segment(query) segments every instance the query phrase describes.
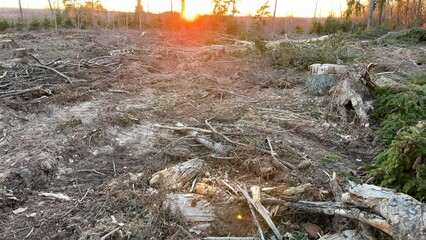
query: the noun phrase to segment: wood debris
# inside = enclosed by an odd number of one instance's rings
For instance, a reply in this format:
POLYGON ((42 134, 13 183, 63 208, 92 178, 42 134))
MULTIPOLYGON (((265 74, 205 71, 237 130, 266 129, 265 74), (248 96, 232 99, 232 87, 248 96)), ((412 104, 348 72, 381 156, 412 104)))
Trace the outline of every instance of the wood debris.
POLYGON ((176 215, 181 215, 187 221, 191 223, 193 231, 199 232, 200 231, 204 231, 210 227, 212 222, 215 218, 213 209, 210 205, 208 201, 204 199, 202 195, 194 194, 169 194, 166 198, 165 203, 172 213, 176 215))
POLYGON ((165 169, 158 172, 153 175, 150 181, 150 185, 158 186, 167 189, 176 189, 181 188, 191 183, 193 179, 197 177, 202 171, 205 166, 204 160, 198 159, 194 159, 187 161, 165 169))

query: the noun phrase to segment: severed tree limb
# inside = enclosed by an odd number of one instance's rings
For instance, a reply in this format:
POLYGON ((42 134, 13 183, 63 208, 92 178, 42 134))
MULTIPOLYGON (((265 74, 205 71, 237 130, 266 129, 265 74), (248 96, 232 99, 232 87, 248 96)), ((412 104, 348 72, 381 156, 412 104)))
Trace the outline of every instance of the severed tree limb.
MULTIPOLYGON (((343 191, 339 183, 339 180, 337 176, 336 172, 333 172, 332 176, 330 179, 329 185, 330 185, 332 193, 333 193, 335 202, 342 202, 342 197, 343 191)), ((333 230, 337 232, 341 232, 346 224, 348 220, 344 218, 339 216, 335 216, 332 220, 332 224, 333 230)))
POLYGON ((268 144, 270 148, 271 154, 272 158, 273 157, 275 164, 279 165, 280 166, 282 165, 292 170, 296 169, 296 167, 291 164, 286 162, 282 162, 277 159, 275 155, 277 155, 277 154, 273 149, 271 142, 269 138, 267 138, 268 144))
POLYGON ((180 131, 186 131, 191 130, 199 132, 208 133, 212 133, 212 131, 200 128, 183 126, 180 126, 180 124, 177 126, 168 126, 156 124, 152 126, 155 127, 165 129, 180 131))
POLYGON ((106 234, 100 238, 100 240, 104 240, 108 238, 108 237, 112 235, 116 232, 121 228, 121 227, 122 226, 118 227, 106 234))
MULTIPOLYGON (((293 202, 289 202, 277 199, 263 199, 262 204, 277 204, 287 209, 298 209, 307 212, 311 212, 343 217, 359 221, 364 224, 375 228, 387 234, 395 239, 408 240, 422 240, 426 239, 426 205, 405 194, 399 193, 389 189, 367 184, 355 184, 350 182, 350 187, 347 193, 343 193, 340 199, 344 202, 311 202, 305 201, 293 202)), ((369 235, 366 231, 363 235, 369 235)))
POLYGON ((37 65, 33 65, 36 67, 48 70, 58 75, 63 78, 66 83, 71 83, 71 81, 70 77, 69 77, 55 69, 51 67, 45 66, 47 65, 35 64, 37 65))
POLYGON ((382 188, 374 185, 364 184, 355 184, 350 181, 350 188, 348 189, 348 193, 343 193, 342 198, 343 202, 353 204, 361 208, 367 208, 386 219, 390 227, 389 235, 396 239, 413 240, 422 239, 426 239, 426 205, 407 195, 406 194, 398 193, 390 189, 382 188))
POLYGON ((42 89, 43 85, 42 85, 22 90, 17 90, 2 92, 0 92, 0 98, 4 98, 8 97, 21 95, 32 92, 40 91, 42 89))
POLYGON ((204 146, 209 149, 222 154, 226 156, 228 152, 222 144, 220 143, 215 142, 204 136, 196 131, 189 131, 186 133, 190 136, 191 136, 195 137, 196 141, 204 146))
POLYGON ((373 213, 367 212, 359 209, 359 208, 342 203, 330 202, 320 202, 300 201, 295 203, 278 200, 274 199, 274 204, 281 202, 281 204, 287 208, 296 209, 302 210, 311 213, 317 213, 334 216, 340 216, 356 220, 376 228, 387 234, 391 235, 392 230, 390 225, 387 220, 380 216, 373 213))
MULTIPOLYGON (((247 200, 250 210, 254 220, 255 224, 257 227, 259 232, 259 236, 261 240, 265 240, 265 237, 262 229, 257 218, 252 205, 251 206, 250 201, 247 200)), ((244 190, 247 192, 246 186, 244 184, 244 190)))
MULTIPOLYGON (((273 231, 275 235, 278 239, 282 239, 282 235, 281 234, 276 227, 274 223, 270 217, 267 211, 263 206, 260 201, 260 199, 256 199, 259 200, 255 202, 249 195, 248 192, 243 189, 239 186, 237 186, 240 192, 241 191, 242 192, 244 196, 247 200, 258 212, 264 219, 273 231)), ((254 196, 258 195, 258 192, 254 192, 253 195, 254 196)), ((260 191, 260 188, 257 189, 260 191)))
POLYGON ((2 79, 7 75, 8 71, 5 71, 3 75, 0 76, 0 81, 2 79))
POLYGON ((174 130, 178 130, 185 133, 189 136, 190 136, 194 137, 197 142, 201 144, 205 147, 216 152, 221 154, 225 156, 228 154, 228 149, 225 147, 220 143, 215 142, 206 137, 199 132, 191 129, 184 125, 180 123, 176 123, 176 129, 172 129, 174 130))
MULTIPOLYGON (((215 129, 208 121, 208 119, 206 119, 205 122, 208 127, 212 130, 212 132, 220 136, 230 143, 247 148, 253 148, 253 147, 247 144, 242 143, 234 141, 230 139, 226 136, 215 129)), ((257 148, 255 149, 268 154, 274 154, 270 151, 259 148, 255 147, 257 148)))

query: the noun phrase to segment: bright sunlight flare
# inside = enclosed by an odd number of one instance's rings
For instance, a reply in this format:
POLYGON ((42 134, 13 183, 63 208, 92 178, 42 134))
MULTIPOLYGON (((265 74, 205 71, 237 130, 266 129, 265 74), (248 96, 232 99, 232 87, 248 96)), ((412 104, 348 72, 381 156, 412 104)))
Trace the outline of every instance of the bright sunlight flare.
POLYGON ((185 19, 189 21, 193 21, 197 19, 198 16, 210 13, 212 8, 212 4, 210 1, 190 0, 186 0, 185 8, 184 12, 182 16, 185 19))

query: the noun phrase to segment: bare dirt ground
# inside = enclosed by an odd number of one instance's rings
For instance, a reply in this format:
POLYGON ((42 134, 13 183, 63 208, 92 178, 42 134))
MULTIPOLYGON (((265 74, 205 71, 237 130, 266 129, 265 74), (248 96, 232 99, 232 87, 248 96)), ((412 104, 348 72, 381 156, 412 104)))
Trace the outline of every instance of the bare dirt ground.
MULTIPOLYGON (((16 33, 8 36, 19 46, 0 49, 0 59, 4 65, 11 59, 17 59, 14 49, 24 46, 32 57, 27 55, 18 59, 14 69, 0 68, 9 81, 1 80, 0 119, 0 234, 0 239, 181 239, 204 236, 255 236, 257 231, 245 199, 237 193, 232 192, 223 182, 236 189, 240 186, 297 186, 310 183, 310 190, 303 199, 319 200, 332 198, 327 181, 333 171, 344 177, 360 178, 358 167, 368 163, 377 152, 370 130, 342 123, 332 116, 323 97, 309 96, 304 89, 307 73, 289 69, 277 70, 253 56, 226 44, 226 54, 205 55, 202 50, 207 47, 199 42, 195 34, 119 31, 75 31, 16 33), (203 159, 207 165, 198 179, 206 181, 219 190, 214 194, 206 194, 203 198, 208 201, 215 215, 211 227, 198 233, 190 230, 192 224, 171 213, 164 203, 165 195, 173 193, 190 193, 191 183, 177 190, 168 190, 148 185, 153 173, 190 159, 203 159), (210 135, 211 139, 233 147, 227 157, 214 156, 210 151, 177 131, 159 128, 157 124, 172 126, 179 122, 188 126, 209 129, 206 120, 217 130, 233 140, 253 147, 235 146, 217 135, 210 135), (307 167, 283 170, 274 166, 272 157, 258 149, 270 150, 268 139, 278 155, 278 160, 297 166, 303 161, 308 162, 307 167), (54 72, 36 67, 38 61, 53 67, 70 77, 71 83, 54 72), (19 90, 39 87, 28 93, 12 94, 19 90), (62 198, 46 196, 46 193, 63 194, 62 198)), ((353 50, 367 52, 382 67, 381 71, 424 71, 424 65, 413 66, 413 56, 423 59, 425 46, 418 46, 411 49, 387 46, 364 49, 358 46, 353 50)), ((306 232, 305 226, 309 223, 318 224, 324 234, 332 230, 331 219, 319 215, 288 211, 275 216, 277 225, 281 232, 306 232)))

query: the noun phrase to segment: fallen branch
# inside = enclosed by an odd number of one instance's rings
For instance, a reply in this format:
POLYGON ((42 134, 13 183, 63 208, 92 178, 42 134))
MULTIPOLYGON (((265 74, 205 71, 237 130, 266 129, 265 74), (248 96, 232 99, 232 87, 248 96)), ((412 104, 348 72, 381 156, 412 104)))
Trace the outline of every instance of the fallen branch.
POLYGON ((39 193, 39 196, 42 196, 54 198, 62 200, 66 200, 67 201, 72 200, 71 198, 61 193, 48 193, 43 192, 39 193))
POLYGON ((8 97, 21 95, 26 94, 32 92, 40 91, 42 89, 43 85, 42 85, 22 90, 17 90, 2 92, 0 92, 0 98, 4 98, 8 97))
POLYGON ((35 64, 37 65, 33 65, 36 67, 48 70, 58 75, 63 78, 64 78, 66 83, 71 83, 71 79, 69 77, 55 69, 47 66, 45 65, 35 64))
POLYGON ((277 155, 275 151, 273 149, 271 142, 269 138, 267 138, 267 141, 270 148, 271 155, 273 159, 275 164, 279 166, 281 166, 281 168, 289 169, 293 170, 297 168, 291 164, 286 162, 282 162, 277 159, 275 155, 277 155))
MULTIPOLYGON (((204 146, 209 149, 219 153, 225 156, 226 156, 228 152, 226 148, 220 143, 215 142, 204 136, 200 133, 198 131, 192 130, 183 130, 186 134, 190 136, 195 137, 196 141, 204 146)), ((179 122, 176 126, 183 129, 187 129, 189 127, 187 127, 180 123, 179 122)))
MULTIPOLYGON (((249 196, 248 192, 243 189, 239 186, 237 186, 239 190, 243 193, 244 196, 247 200, 259 213, 264 219, 272 230, 277 238, 282 240, 282 236, 276 227, 274 223, 267 212, 267 211, 263 206, 261 203, 259 198, 255 199, 257 200, 256 202, 249 196)), ((261 193, 254 192, 253 195, 254 196, 261 193)), ((259 190, 260 192, 260 187, 259 190)))
MULTIPOLYGON (((212 130, 212 132, 220 136, 230 143, 247 148, 252 148, 254 147, 247 144, 242 143, 234 141, 230 139, 226 136, 215 129, 208 121, 208 119, 206 119, 205 122, 208 127, 212 130)), ((274 154, 270 151, 259 148, 255 148, 255 149, 268 154, 274 154)))
POLYGON ((5 71, 3 75, 0 76, 0 81, 2 79, 7 75, 8 71, 5 71))
MULTIPOLYGON (((258 221, 255 213, 253 207, 248 200, 247 200, 250 210, 254 220, 256 226, 257 226, 259 234, 259 236, 261 240, 265 240, 265 235, 264 237, 263 231, 259 223, 259 221, 258 221)), ((244 189, 247 193, 247 190, 245 186, 244 185, 245 189, 244 189)))
POLYGON ((152 126, 155 127, 165 129, 180 131, 190 131, 190 130, 199 132, 208 133, 212 133, 212 131, 200 128, 192 127, 188 127, 183 125, 179 123, 178 122, 177 126, 168 126, 156 124, 152 126))
POLYGON ((372 213, 360 210, 359 208, 342 203, 330 202, 318 202, 300 201, 296 203, 289 203, 285 205, 290 208, 298 209, 303 210, 307 212, 314 213, 320 213, 333 216, 340 216, 348 218, 359 221, 366 224, 374 227, 380 230, 385 233, 390 234, 391 232, 391 227, 387 220, 380 216, 372 213))
POLYGON ((121 227, 118 227, 108 233, 101 237, 100 240, 105 240, 106 239, 113 234, 118 231, 121 227))
POLYGON ((426 233, 426 206, 413 198, 405 194, 397 193, 392 190, 372 185, 364 184, 358 185, 352 183, 347 193, 342 194, 342 202, 311 202, 307 201, 289 202, 277 199, 263 199, 261 203, 274 205, 278 204, 287 209, 297 209, 312 213, 319 213, 328 215, 344 217, 358 221, 381 231, 396 239, 412 240, 425 239, 426 233))
POLYGON ((122 93, 130 95, 131 93, 129 91, 123 90, 109 89, 108 92, 115 93, 122 93))

